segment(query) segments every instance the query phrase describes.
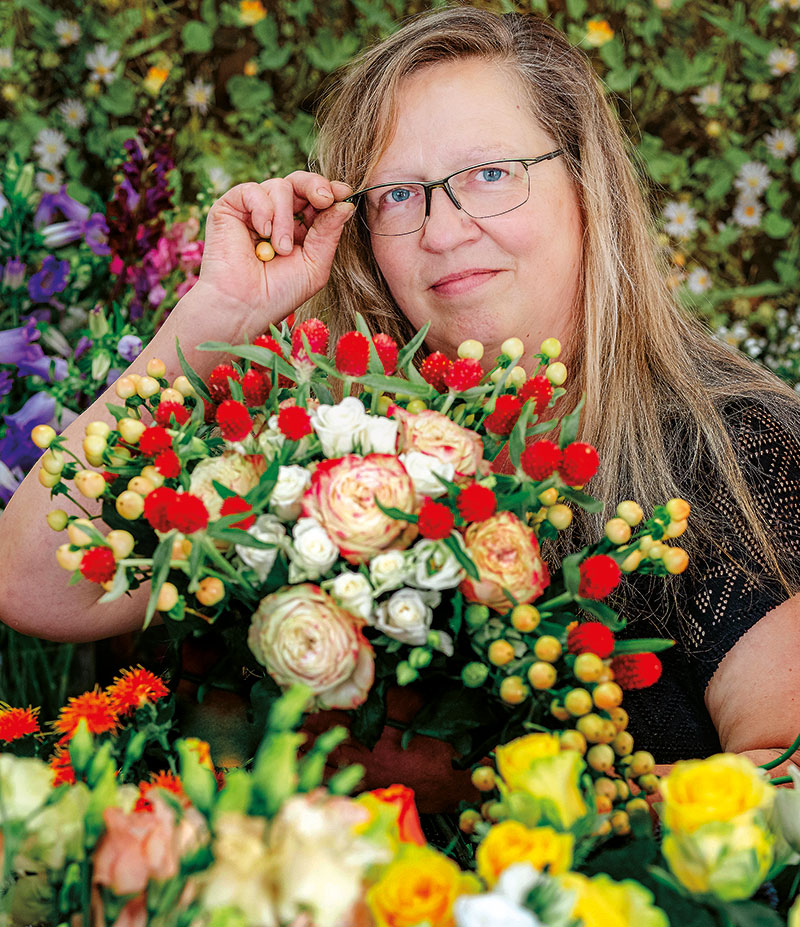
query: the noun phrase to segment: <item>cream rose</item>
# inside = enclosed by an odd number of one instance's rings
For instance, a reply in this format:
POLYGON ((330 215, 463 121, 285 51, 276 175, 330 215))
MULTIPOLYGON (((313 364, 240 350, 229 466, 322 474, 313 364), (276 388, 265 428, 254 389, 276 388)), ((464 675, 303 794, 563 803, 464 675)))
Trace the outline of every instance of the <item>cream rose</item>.
POLYGON ((266 468, 266 461, 259 455, 243 455, 234 451, 228 451, 218 457, 201 460, 191 474, 189 492, 199 497, 204 503, 212 521, 219 519, 222 499, 213 487, 214 480, 242 497, 257 485, 266 468))
POLYGON ((243 563, 253 569, 261 582, 265 581, 275 562, 278 552, 284 544, 286 539, 286 531, 283 525, 273 514, 262 514, 248 530, 249 534, 257 540, 276 545, 270 549, 248 547, 241 545, 236 545, 236 551, 243 563))
POLYGON ((357 435, 357 442, 362 454, 373 453, 392 454, 396 451, 399 422, 393 419, 375 415, 366 415, 357 435))
POLYGON ((252 617, 248 637, 248 644, 258 662, 265 666, 271 677, 282 687, 288 687, 297 682, 304 683, 313 691, 317 707, 352 709, 364 702, 374 679, 374 663, 372 649, 362 634, 363 621, 343 609, 317 585, 305 583, 296 586, 286 587, 262 599, 256 612, 252 617))
POLYGON ((394 415, 400 419, 399 448, 401 452, 417 451, 434 456, 443 462, 453 466, 456 477, 472 476, 477 473, 484 474, 489 471, 489 463, 483 460, 483 445, 477 434, 456 424, 445 415, 432 409, 413 414, 398 409, 394 415))
POLYGON ((374 595, 372 587, 368 579, 363 574, 349 571, 343 571, 332 580, 323 584, 337 602, 345 609, 361 618, 368 620, 372 612, 374 595))
POLYGON ((376 504, 376 497, 385 507, 393 507, 409 513, 414 511, 416 498, 412 480, 396 456, 372 454, 364 457, 353 455, 321 463, 314 472, 310 486, 303 498, 303 514, 315 518, 338 546, 343 556, 352 564, 365 563, 384 550, 406 548, 416 533, 416 525, 388 517, 376 504))
POLYGON ((361 401, 354 397, 348 397, 334 405, 321 405, 311 413, 311 424, 321 443, 324 454, 329 458, 339 457, 352 452, 361 429, 365 425, 366 411, 361 401))
POLYGON ((306 517, 298 520, 293 530, 293 542, 288 551, 291 561, 289 571, 289 582, 293 583, 307 579, 317 579, 329 570, 338 558, 339 552, 337 547, 320 524, 314 518, 306 517))
MULTIPOLYGON (((455 588, 465 577, 465 571, 451 551, 441 541, 423 540, 414 545, 411 551, 412 556, 413 572, 409 579, 412 584, 423 589, 441 590, 455 588)), ((460 536, 456 533, 457 542, 460 543, 460 536)))
POLYGON ((412 450, 399 456, 411 478, 419 498, 429 497, 434 498, 446 494, 447 488, 436 476, 440 476, 449 481, 453 481, 455 474, 455 468, 453 464, 430 454, 412 450))
POLYGON ((369 563, 370 579, 376 596, 384 592, 399 588, 406 582, 408 571, 407 554, 397 550, 391 550, 375 556, 369 563))
POLYGON ((422 591, 406 588, 395 592, 387 601, 380 604, 376 610, 374 626, 387 636, 413 646, 424 645, 433 620, 433 607, 439 604, 441 597, 439 593, 434 591, 422 591))
POLYGON ((288 522, 296 520, 299 516, 301 511, 301 499, 311 480, 311 473, 304 467, 295 465, 279 467, 278 479, 270 495, 269 504, 272 511, 282 521, 288 522))

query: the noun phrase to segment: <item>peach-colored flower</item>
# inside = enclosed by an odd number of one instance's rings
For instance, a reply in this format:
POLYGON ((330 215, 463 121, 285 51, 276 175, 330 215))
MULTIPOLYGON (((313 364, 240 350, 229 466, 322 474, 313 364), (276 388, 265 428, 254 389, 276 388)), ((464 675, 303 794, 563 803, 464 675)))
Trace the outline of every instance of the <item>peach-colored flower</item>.
POLYGON ((533 530, 511 512, 501 512, 489 519, 469 526, 465 532, 464 543, 476 566, 480 577, 477 581, 467 577, 460 587, 468 601, 484 603, 503 615, 513 607, 513 603, 502 590, 507 589, 518 603, 527 603, 537 598, 549 583, 549 574, 546 565, 541 558, 538 543, 533 530))
POLYGON ((483 444, 477 434, 456 424, 445 415, 432 409, 413 414, 401 409, 395 409, 394 416, 400 419, 399 448, 401 452, 416 451, 431 455, 446 463, 453 464, 457 478, 488 472, 490 464, 483 459, 483 444))
POLYGON ((391 549, 406 549, 416 533, 416 525, 388 517, 377 505, 376 497, 383 506, 396 508, 409 513, 414 511, 416 496, 412 480, 400 461, 394 455, 370 454, 364 457, 351 454, 340 458, 322 462, 315 469, 310 486, 302 500, 303 514, 314 518, 325 530, 347 560, 355 564, 365 563, 378 554, 391 549))
POLYGON ((259 455, 243 455, 231 450, 218 457, 201 460, 192 473, 189 491, 201 499, 209 513, 211 520, 219 519, 222 499, 213 487, 213 480, 242 496, 256 486, 266 467, 266 460, 259 455))

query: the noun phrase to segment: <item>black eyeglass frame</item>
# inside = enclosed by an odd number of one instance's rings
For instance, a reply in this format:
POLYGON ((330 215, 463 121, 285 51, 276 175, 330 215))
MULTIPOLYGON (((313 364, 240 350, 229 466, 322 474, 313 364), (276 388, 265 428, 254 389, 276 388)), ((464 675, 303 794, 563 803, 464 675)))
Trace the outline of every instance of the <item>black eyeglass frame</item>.
POLYGON ((535 158, 500 158, 462 168, 439 180, 430 182, 414 181, 398 181, 374 185, 362 189, 345 198, 343 202, 359 204, 357 200, 365 194, 373 190, 388 187, 401 186, 405 184, 423 187, 425 198, 425 212, 422 223, 418 228, 402 233, 377 233, 368 228, 365 215, 360 212, 360 217, 371 234, 387 237, 397 237, 418 232, 425 224, 430 215, 431 195, 433 190, 439 187, 443 188, 448 197, 458 210, 462 210, 472 218, 490 218, 508 213, 524 205, 530 197, 530 176, 527 170, 531 165, 556 158, 564 153, 564 149, 557 149, 535 158), (521 204, 490 216, 472 216, 460 203, 451 189, 449 182, 453 176, 475 169, 509 162, 520 163, 525 167, 528 184, 528 194, 521 204))

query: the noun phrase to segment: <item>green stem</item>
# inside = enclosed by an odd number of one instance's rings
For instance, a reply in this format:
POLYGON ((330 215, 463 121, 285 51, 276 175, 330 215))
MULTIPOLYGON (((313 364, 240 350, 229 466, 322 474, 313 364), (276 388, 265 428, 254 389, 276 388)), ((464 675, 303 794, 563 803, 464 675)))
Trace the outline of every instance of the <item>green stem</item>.
POLYGON ((438 411, 443 414, 445 414, 448 412, 456 398, 456 393, 452 390, 450 390, 443 404, 438 411))
POLYGON ((792 776, 781 776, 769 780, 773 786, 779 785, 788 784, 793 782, 792 776))
POLYGON ((569 604, 573 601, 573 597, 569 592, 565 592, 551 600, 544 602, 537 606, 541 614, 544 614, 545 612, 550 613, 557 608, 563 605, 569 604))
POLYGON ((203 548, 208 556, 218 567, 225 574, 238 585, 244 585, 243 580, 232 566, 219 553, 211 540, 205 537, 202 542, 203 548))
POLYGON ((789 759, 800 746, 800 733, 799 733, 789 748, 782 754, 776 758, 761 765, 760 768, 767 770, 772 769, 789 759))

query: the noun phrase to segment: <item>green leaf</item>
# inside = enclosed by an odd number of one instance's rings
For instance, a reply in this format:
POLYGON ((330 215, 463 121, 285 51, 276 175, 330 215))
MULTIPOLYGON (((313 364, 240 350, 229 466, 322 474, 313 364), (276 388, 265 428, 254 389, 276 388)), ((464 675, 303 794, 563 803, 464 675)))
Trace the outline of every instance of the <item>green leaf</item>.
POLYGON ((565 487, 559 490, 560 495, 589 512, 601 512, 604 506, 602 501, 595 498, 579 490, 569 487, 565 487))
POLYGON ((709 23, 713 25, 734 42, 741 44, 760 58, 766 58, 774 46, 772 42, 758 36, 745 26, 734 23, 730 18, 703 12, 701 14, 709 23))
POLYGON ((126 47, 125 52, 126 57, 130 60, 137 58, 143 55, 162 44, 174 34, 172 28, 159 33, 148 36, 137 41, 126 47))
POLYGON ((597 618, 612 630, 619 630, 625 627, 626 623, 625 619, 619 618, 616 612, 609 606, 602 602, 583 598, 576 596, 575 601, 580 608, 597 618))
POLYGON ((562 572, 564 580, 564 584, 567 592, 574 597, 577 596, 580 580, 580 575, 579 566, 583 559, 584 553, 585 552, 581 551, 565 557, 562 563, 562 572))
POLYGON ((119 116, 129 115, 134 110, 136 103, 136 96, 132 85, 124 77, 116 80, 98 100, 100 106, 112 115, 119 116))
POLYGON ((768 236, 774 239, 782 239, 787 237, 792 231, 794 226, 791 220, 774 211, 769 211, 765 215, 762 221, 762 228, 768 236))
POLYGON ((169 573, 172 547, 174 538, 174 532, 169 532, 160 542, 154 553, 151 578, 151 589, 144 620, 143 628, 147 628, 154 614, 160 590, 169 573))
POLYGON ((443 540, 444 545, 455 557, 458 562, 465 570, 469 576, 476 580, 480 579, 479 573, 472 559, 452 534, 443 540))
POLYGON ((351 716, 350 729, 352 736, 369 749, 373 748, 380 738, 386 722, 387 712, 385 694, 385 680, 379 680, 370 690, 366 701, 355 710, 351 716))
POLYGON ((408 343, 400 349, 398 357, 398 369, 405 372, 407 366, 413 361, 413 358, 424 341, 430 327, 430 322, 427 322, 415 335, 408 343))
POLYGON ((560 431, 559 446, 562 450, 568 445, 576 440, 580 421, 580 413, 585 402, 585 394, 576 406, 574 410, 562 418, 560 431))
POLYGON ((613 655, 651 652, 653 653, 663 651, 669 649, 675 645, 675 641, 661 638, 642 638, 642 639, 615 641, 613 655))
POLYGON ((414 383, 399 377, 388 377, 384 375, 368 374, 358 380, 366 387, 392 393, 400 393, 424 398, 430 396, 432 387, 423 381, 423 384, 414 383))
POLYGON ((527 432, 527 428, 528 422, 534 410, 534 404, 531 402, 526 402, 522 412, 513 429, 509 439, 509 456, 511 461, 515 468, 519 467, 521 454, 524 450, 527 432))
POLYGON ((200 53, 206 53, 212 50, 213 46, 213 30, 206 23, 198 21, 189 21, 184 26, 181 32, 181 37, 185 51, 200 53))
POLYGON ((314 44, 305 44, 304 49, 306 55, 312 66, 326 72, 333 71, 351 58, 359 48, 360 42, 358 36, 351 33, 346 33, 342 36, 337 36, 329 29, 324 27, 316 34, 314 44))
POLYGON ((197 394, 208 401, 212 400, 204 382, 189 364, 184 355, 181 349, 178 339, 176 337, 176 351, 182 371, 189 381, 197 394))
POLYGON ((244 112, 256 110, 271 100, 273 96, 273 91, 270 84, 256 77, 251 77, 241 74, 236 74, 228 79, 226 87, 232 103, 235 108, 244 112))
POLYGON ((567 12, 570 18, 575 21, 579 21, 583 19, 586 13, 588 6, 587 0, 567 0, 566 4, 567 12))
POLYGON ((126 567, 118 565, 115 574, 111 589, 107 592, 99 599, 99 603, 105 603, 113 601, 120 597, 128 591, 129 587, 129 582, 126 567))
POLYGON ((216 480, 212 480, 212 484, 215 490, 222 500, 232 497, 239 495, 235 491, 225 486, 216 480))

